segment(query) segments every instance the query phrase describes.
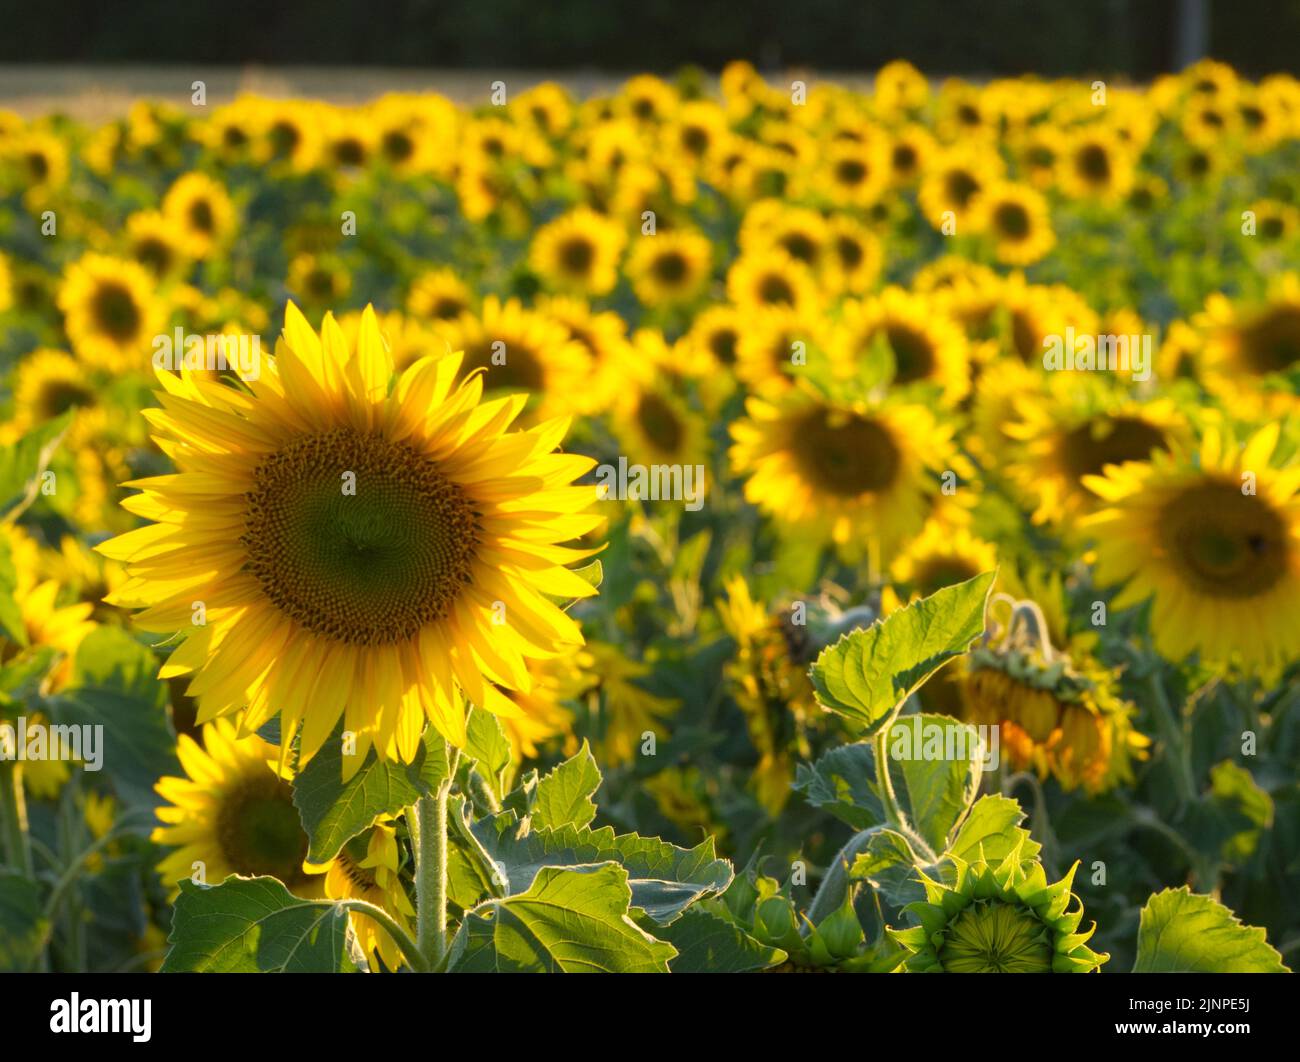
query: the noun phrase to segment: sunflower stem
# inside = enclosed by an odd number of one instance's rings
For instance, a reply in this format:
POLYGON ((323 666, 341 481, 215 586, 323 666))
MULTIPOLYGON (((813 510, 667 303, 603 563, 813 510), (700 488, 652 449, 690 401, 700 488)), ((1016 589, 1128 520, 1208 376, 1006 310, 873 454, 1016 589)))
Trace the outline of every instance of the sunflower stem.
POLYGON ((368 917, 380 925, 402 952, 410 967, 417 972, 429 972, 429 967, 417 943, 381 906, 360 899, 337 900, 338 905, 350 912, 368 917))
POLYGON ((428 966, 436 970, 446 953, 447 901, 447 812, 451 781, 447 779, 431 794, 420 798, 414 806, 416 865, 417 919, 417 946, 428 966))
POLYGON ((889 726, 881 728, 874 738, 874 744, 877 778, 880 785, 880 794, 888 823, 896 828, 904 826, 902 814, 898 804, 890 774, 887 744, 889 726))
POLYGON ((3 831, 4 850, 6 855, 6 865, 15 868, 29 878, 33 876, 33 866, 20 764, 10 760, 0 760, 0 827, 3 831))

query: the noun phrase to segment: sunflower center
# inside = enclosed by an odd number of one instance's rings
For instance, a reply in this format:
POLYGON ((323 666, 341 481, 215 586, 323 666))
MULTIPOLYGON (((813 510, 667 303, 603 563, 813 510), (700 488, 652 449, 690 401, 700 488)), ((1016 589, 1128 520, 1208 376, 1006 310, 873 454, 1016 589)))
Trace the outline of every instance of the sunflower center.
POLYGON ((639 424, 651 442, 665 452, 675 453, 682 444, 684 429, 680 419, 670 404, 657 394, 647 394, 642 396, 638 404, 636 416, 639 424))
POLYGON ((949 923, 939 957, 945 972, 975 973, 1042 973, 1051 971, 1053 951, 1045 926, 1027 910, 1004 903, 976 901, 962 911, 949 923))
POLYGON ((586 276, 592 268, 595 256, 595 251, 590 241, 584 238, 574 238, 563 241, 559 249, 559 260, 562 267, 567 273, 577 276, 586 276))
POLYGON ((188 213, 190 223, 194 229, 206 234, 210 234, 215 226, 214 216, 211 204, 206 199, 198 199, 191 204, 188 213))
POLYGON ((1104 148, 1096 144, 1083 147, 1075 158, 1079 172, 1090 182, 1101 184, 1110 180, 1111 172, 1110 158, 1104 148))
POLYGON ((994 212, 994 225, 1003 237, 1018 240, 1023 239, 1029 235, 1031 226, 1029 215, 1023 206, 1017 203, 1001 203, 994 212))
POLYGON ((392 161, 400 163, 409 160, 414 153, 414 143, 406 133, 400 130, 392 130, 385 134, 383 140, 383 148, 385 156, 392 161))
POLYGON ((173 261, 173 255, 170 246, 164 241, 155 237, 149 237, 142 239, 135 247, 135 258, 157 275, 164 275, 170 268, 173 261))
POLYGON ((485 386, 490 389, 508 389, 516 391, 539 391, 544 388, 545 380, 543 365, 536 353, 522 344, 505 345, 498 362, 493 346, 495 342, 484 341, 471 347, 466 353, 466 371, 481 368, 486 371, 485 386))
POLYGON ((946 180, 946 188, 950 201, 961 207, 965 207, 980 188, 978 180, 964 170, 955 170, 948 174, 946 180))
POLYGON ((794 457, 804 476, 822 490, 842 497, 855 497, 867 492, 885 489, 894 482, 902 457, 890 433, 877 422, 855 414, 819 409, 804 417, 794 432, 794 457))
POLYGON ((933 371, 935 361, 933 347, 927 338, 919 331, 906 325, 896 323, 886 326, 886 335, 895 358, 896 369, 895 382, 902 384, 926 378, 933 371))
POLYGON ((1072 477, 1077 480, 1085 475, 1100 474, 1106 465, 1146 460, 1153 450, 1163 450, 1168 446, 1163 431, 1148 422, 1136 417, 1117 417, 1103 422, 1087 422, 1064 435, 1060 443, 1061 458, 1072 477))
POLYGON ((761 302, 768 305, 787 304, 794 304, 794 292, 789 282, 783 277, 774 273, 768 273, 762 279, 759 286, 759 297, 761 302))
POLYGON ((308 852, 308 841, 292 799, 292 788, 288 783, 269 771, 243 780, 222 799, 215 826, 218 844, 226 860, 235 873, 252 876, 269 875, 277 877, 291 887, 304 879, 302 863, 308 852))
POLYGON ((654 262, 654 274, 660 282, 669 285, 680 285, 686 278, 688 271, 687 264, 683 256, 679 253, 674 251, 659 255, 654 262))
POLYGON ((48 380, 41 391, 37 405, 42 419, 48 419, 59 415, 74 407, 86 407, 94 404, 94 395, 92 391, 71 380, 63 379, 48 380))
POLYGON ((714 331, 709 340, 709 348, 715 357, 724 365, 733 365, 736 359, 736 348, 738 340, 738 333, 734 328, 724 327, 714 331))
POLYGON ((852 159, 845 159, 838 163, 836 169, 836 177, 841 184, 855 186, 863 182, 867 175, 867 168, 860 160, 852 159))
POLYGON ((1182 574, 1199 591, 1214 597, 1239 598, 1253 597, 1267 592, 1285 576, 1289 565, 1287 528, 1283 518, 1258 496, 1242 494, 1240 488, 1231 482, 1197 484, 1179 493, 1162 507, 1157 519, 1163 548, 1182 574))
POLYGON ((447 479, 435 464, 408 446, 346 428, 299 438, 263 460, 255 472, 255 487, 246 494, 247 512, 242 543, 247 551, 246 570, 256 577, 269 600, 299 625, 322 637, 355 645, 390 644, 410 640, 426 625, 444 617, 471 577, 471 567, 479 539, 478 514, 459 486, 447 479))
POLYGON ((791 232, 784 235, 778 242, 791 257, 809 264, 815 264, 818 254, 818 244, 814 239, 805 233, 797 232, 791 232))
POLYGON ((93 304, 95 317, 101 329, 115 340, 127 340, 134 337, 140 324, 140 312, 129 290, 120 284, 109 282, 100 285, 94 297, 93 304))
POLYGON ((1287 305, 1272 309, 1244 329, 1242 335, 1242 345, 1249 367, 1260 373, 1284 371, 1300 361, 1300 306, 1287 305))
POLYGON ((836 252, 842 265, 849 270, 854 269, 861 264, 865 256, 861 245, 857 240, 843 235, 835 243, 836 252))
POLYGON ((27 164, 30 175, 35 182, 42 182, 49 176, 50 166, 46 156, 39 152, 32 152, 27 155, 27 164))

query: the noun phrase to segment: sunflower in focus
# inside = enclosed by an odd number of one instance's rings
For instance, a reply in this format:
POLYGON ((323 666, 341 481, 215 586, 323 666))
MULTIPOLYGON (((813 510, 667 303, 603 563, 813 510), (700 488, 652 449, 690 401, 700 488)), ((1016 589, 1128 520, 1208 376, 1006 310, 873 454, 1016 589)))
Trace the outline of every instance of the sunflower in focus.
POLYGON ((153 278, 139 263, 90 253, 69 267, 58 293, 58 304, 64 315, 64 325, 76 355, 91 365, 119 372, 136 367, 143 368, 151 356, 152 339, 165 325, 165 309, 156 297, 153 278))
POLYGON ((1213 664, 1238 662, 1248 670, 1266 670, 1283 665, 1300 654, 1300 466, 1274 462, 1281 427, 1275 422, 1255 432, 1244 445, 1214 425, 1206 429, 1199 449, 1178 446, 1172 453, 1155 453, 1148 462, 1112 466, 1083 482, 1100 498, 1103 507, 1083 523, 1097 543, 1096 579, 1101 586, 1124 585, 1112 605, 1120 609, 1151 600, 1151 629, 1157 650, 1169 660, 1181 661, 1194 652, 1213 664))
POLYGON ((589 296, 608 293, 617 284, 619 263, 626 239, 623 229, 616 222, 586 207, 580 207, 541 227, 533 240, 529 258, 531 266, 548 288, 589 296))
POLYGON ((186 777, 163 777, 154 788, 166 803, 155 812, 161 823, 150 835, 151 841, 172 849, 157 865, 165 885, 174 887, 191 878, 207 885, 218 885, 230 875, 254 876, 269 875, 278 878, 293 895, 315 899, 323 893, 323 882, 304 871, 303 863, 308 851, 308 838, 301 823, 288 776, 275 767, 280 751, 255 734, 240 738, 233 723, 220 718, 202 727, 202 746, 185 734, 177 738, 177 754, 186 777))
POLYGON ((875 554, 880 564, 886 563, 903 543, 921 530, 939 494, 941 473, 949 469, 966 478, 974 471, 956 451, 952 425, 938 421, 924 406, 895 403, 874 406, 834 401, 793 389, 774 401, 752 398, 746 404, 747 416, 731 424, 731 463, 737 474, 746 476, 744 496, 792 534, 819 543, 832 543, 849 559, 875 554))
POLYGON ((163 198, 162 213, 177 226, 182 234, 188 256, 197 260, 207 259, 224 246, 233 234, 237 221, 235 209, 225 188, 219 183, 202 173, 192 172, 179 177, 163 198))
POLYGON ((134 620, 144 630, 187 633, 161 670, 162 679, 188 675, 200 722, 235 714, 245 735, 279 714, 285 750, 298 735, 300 763, 311 760, 340 719, 357 738, 357 754, 345 760, 345 774, 357 769, 372 746, 384 760, 412 761, 427 719, 456 746, 466 741, 461 691, 482 707, 488 683, 527 690, 527 660, 584 641, 576 623, 547 597, 590 597, 596 590, 564 566, 590 554, 558 544, 595 530, 602 517, 585 512, 595 502, 591 488, 571 484, 594 464, 591 459, 554 453, 568 422, 553 419, 526 431, 507 431, 527 402, 521 394, 483 403, 483 376, 475 372, 458 384, 461 357, 422 358, 396 378, 373 313, 368 308, 352 345, 329 314, 316 334, 293 304, 288 304, 283 340, 246 393, 185 375, 159 374, 161 408, 144 412, 178 472, 129 484, 142 490, 123 506, 152 523, 100 545, 100 553, 128 564, 129 581, 109 598, 111 604, 144 609, 134 620), (193 602, 205 602, 206 624, 191 626, 193 602))

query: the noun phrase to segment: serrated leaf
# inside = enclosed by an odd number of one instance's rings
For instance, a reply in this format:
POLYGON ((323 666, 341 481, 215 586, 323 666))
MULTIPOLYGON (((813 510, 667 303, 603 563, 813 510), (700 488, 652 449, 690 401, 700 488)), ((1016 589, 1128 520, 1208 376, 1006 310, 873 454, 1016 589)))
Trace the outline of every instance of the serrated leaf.
POLYGON ((393 815, 437 789, 448 776, 446 742, 431 725, 426 731, 415 759, 409 765, 380 760, 372 748, 360 769, 345 783, 342 778, 343 748, 341 732, 337 730, 293 781, 293 800, 309 838, 309 861, 322 864, 335 857, 347 842, 371 826, 380 815, 393 815))
POLYGON ((986 795, 975 802, 952 842, 947 854, 971 863, 982 858, 993 864, 999 863, 1019 845, 1022 860, 1034 860, 1041 849, 1041 845, 1030 838, 1028 832, 1019 826, 1026 816, 1017 800, 1000 795, 986 795))
POLYGON ((602 776, 585 738, 581 748, 574 756, 560 764, 538 782, 531 813, 535 828, 557 828, 563 826, 584 827, 595 818, 597 807, 592 798, 602 782, 602 776))
POLYGON ((916 875, 916 858, 905 837, 892 830, 880 828, 869 832, 852 863, 848 875, 851 880, 865 881, 872 885, 891 906, 902 909, 906 904, 926 899, 924 889, 916 875))
POLYGON ((562 826, 556 829, 532 829, 509 813, 476 823, 473 830, 503 874, 508 895, 526 890, 543 867, 583 865, 613 860, 628 871, 634 906, 661 924, 672 921, 693 902, 726 889, 733 877, 730 863, 716 857, 712 837, 690 850, 634 834, 617 835, 610 826, 595 830, 585 827, 562 826))
POLYGON ((29 970, 39 957, 47 926, 42 907, 40 886, 14 870, 0 869, 0 972, 19 972, 29 970))
POLYGON ((896 721, 888 733, 887 744, 895 795, 908 821, 936 854, 944 852, 957 825, 965 815, 974 800, 980 786, 983 745, 974 728, 946 716, 915 714, 896 721))
POLYGON ((59 724, 103 726, 102 764, 120 797, 134 807, 154 807, 160 802, 152 787, 160 776, 180 773, 166 714, 167 688, 156 677, 158 665, 154 655, 119 628, 102 626, 87 634, 76 651, 69 686, 45 702, 54 721, 59 724))
POLYGON ((984 631, 985 606, 996 573, 989 572, 941 590, 877 621, 871 627, 850 632, 820 654, 810 673, 820 704, 847 718, 870 737, 892 720, 904 701, 944 663, 966 651, 984 631))
POLYGON ((487 778, 494 781, 497 775, 508 767, 511 761, 511 745, 499 720, 491 713, 472 706, 467 719, 467 740, 463 751, 465 755, 474 760, 487 778))
POLYGON ((759 941, 733 922, 700 904, 687 909, 679 919, 666 926, 653 926, 653 935, 672 944, 679 954, 669 964, 673 973, 735 973, 759 970, 778 965, 786 960, 787 952, 759 941))
POLYGON ((676 952, 672 945, 648 935, 628 916, 632 897, 626 870, 613 862, 594 865, 541 869, 527 892, 481 904, 466 915, 453 943, 450 970, 470 972, 667 972, 676 952))
POLYGON ((1208 896, 1194 894, 1185 886, 1153 894, 1141 912, 1138 939, 1138 953, 1133 972, 1254 973, 1290 973, 1282 962, 1280 953, 1267 942, 1265 929, 1243 925, 1231 910, 1208 896))
POLYGON ((354 969, 347 956, 346 941, 348 917, 344 908, 330 902, 302 900, 293 896, 273 877, 234 877, 210 888, 182 880, 176 903, 169 949, 161 972, 343 972, 354 969))

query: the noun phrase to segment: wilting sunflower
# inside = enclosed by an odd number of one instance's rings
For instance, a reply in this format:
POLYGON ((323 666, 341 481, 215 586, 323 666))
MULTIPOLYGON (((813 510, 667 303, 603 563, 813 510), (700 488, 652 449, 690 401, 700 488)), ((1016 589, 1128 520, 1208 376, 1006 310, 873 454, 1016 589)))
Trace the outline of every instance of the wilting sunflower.
POLYGON ((647 307, 674 306, 688 304, 698 298, 709 281, 713 251, 709 239, 696 231, 675 230, 638 238, 628 260, 627 273, 638 299, 647 307))
POLYGON ((116 605, 146 608, 135 620, 145 630, 187 633, 162 669, 161 678, 192 675, 187 692, 198 700, 199 722, 238 712, 242 731, 248 734, 279 713, 285 749, 300 732, 300 762, 309 761, 341 719, 357 739, 357 755, 345 758, 345 773, 358 768, 372 745, 384 759, 412 760, 427 718, 455 745, 465 741, 465 717, 457 686, 477 705, 486 703, 485 683, 527 689, 526 660, 583 640, 577 624, 546 595, 568 599, 591 596, 596 590, 563 566, 590 553, 557 545, 595 529, 602 517, 584 512, 595 502, 591 488, 569 485, 593 465, 591 459, 552 453, 568 425, 561 419, 509 433, 527 399, 518 395, 484 403, 482 375, 475 373, 457 385, 461 357, 422 358, 392 382, 393 365, 369 308, 352 346, 329 314, 318 336, 290 303, 283 338, 246 393, 191 377, 160 374, 162 408, 144 413, 179 472, 131 483, 143 491, 123 505, 153 523, 99 546, 101 553, 127 563, 131 580, 109 598, 116 605), (192 625, 195 601, 205 605, 205 624, 192 625))
POLYGON ((220 718, 202 727, 202 746, 185 734, 177 738, 177 755, 187 777, 163 777, 154 787, 166 803, 155 812, 162 824, 151 833, 152 842, 174 849, 157 864, 165 885, 174 886, 194 876, 209 886, 219 884, 232 874, 247 876, 272 875, 296 895, 313 899, 321 894, 324 881, 305 872, 302 864, 308 852, 308 838, 301 823, 288 776, 277 769, 278 750, 255 734, 240 738, 233 723, 220 718))
POLYGON ((69 267, 58 295, 58 302, 65 318, 65 329, 77 356, 90 364, 117 372, 144 367, 152 356, 151 341, 165 324, 165 310, 155 295, 154 282, 149 273, 138 263, 91 253, 69 267))
POLYGON ((454 350, 463 350, 465 372, 482 371, 482 388, 491 393, 526 393, 538 403, 534 415, 539 417, 585 410, 603 396, 588 387, 592 362, 582 344, 573 339, 565 325, 540 312, 523 308, 515 298, 502 302, 496 296, 488 296, 478 313, 467 313, 452 321, 441 323, 437 329, 454 350))
POLYGON ((745 497, 791 533, 820 543, 831 542, 849 559, 872 554, 874 545, 877 561, 886 564, 903 542, 921 530, 939 492, 942 472, 952 470, 963 479, 974 472, 955 449, 952 425, 938 422, 926 407, 896 403, 873 406, 833 401, 793 389, 774 401, 751 398, 746 405, 747 416, 731 424, 731 463, 737 474, 746 475, 745 497))
POLYGON ((831 344, 837 357, 837 368, 847 374, 855 373, 870 357, 874 346, 879 343, 888 348, 894 365, 893 386, 900 387, 916 384, 933 386, 941 392, 943 401, 950 406, 959 402, 970 389, 969 346, 959 325, 948 316, 933 297, 908 293, 898 287, 889 287, 877 296, 848 301, 842 306, 839 324, 831 344))
MULTIPOLYGON (((324 874, 323 893, 331 900, 360 899, 382 908, 409 934, 416 914, 400 877, 400 851, 393 826, 381 820, 365 832, 353 838, 326 864, 304 864, 303 871, 309 874, 324 874)), ((404 964, 401 950, 386 930, 365 914, 350 912, 350 919, 358 943, 372 970, 382 967, 393 972, 404 964)))
POLYGON ((183 235, 187 252, 190 257, 200 260, 208 258, 228 241, 234 230, 237 220, 235 209, 228 194, 222 185, 204 174, 192 171, 178 178, 165 195, 162 205, 162 213, 177 225, 183 235))
POLYGON ((758 800, 772 815, 779 814, 790 796, 795 763, 811 757, 809 734, 822 728, 827 717, 817 703, 807 669, 813 654, 809 653, 806 629, 789 623, 790 612, 773 613, 763 604, 754 599, 743 576, 735 576, 726 584, 727 598, 715 606, 724 627, 736 643, 736 656, 724 667, 732 694, 744 715, 750 738, 760 758, 750 777, 758 800))
POLYGON ((1071 889, 1077 862, 1061 880, 1049 886, 1041 863, 1025 864, 1018 846, 997 866, 984 861, 970 863, 954 857, 954 880, 947 884, 920 873, 927 899, 904 908, 918 924, 904 930, 890 929, 891 937, 908 951, 907 969, 917 972, 982 973, 1084 973, 1097 971, 1110 956, 1093 951, 1085 945, 1095 930, 1095 924, 1084 932, 1079 931, 1085 909, 1071 889))
POLYGON ((1179 446, 1172 454, 1155 453, 1149 462, 1110 466, 1103 475, 1086 477, 1084 483, 1100 497, 1105 507, 1083 523, 1097 541, 1096 580, 1102 585, 1126 584, 1113 603, 1118 609, 1152 600, 1151 628, 1157 649, 1170 660, 1181 661, 1193 652, 1214 663, 1239 662, 1250 669, 1270 669, 1295 658, 1300 649, 1300 466, 1274 464, 1280 425, 1275 422, 1255 433, 1243 447, 1215 426, 1206 429, 1199 451, 1179 446))
POLYGON ((1131 761, 1141 756, 1148 740, 1132 728, 1133 706, 1118 696, 1116 674, 1093 659, 1083 638, 1071 643, 1068 652, 1053 647, 1047 618, 1035 601, 1011 601, 1010 619, 1003 624, 993 623, 984 643, 963 659, 960 671, 961 717, 973 724, 999 727, 1003 752, 1014 770, 1034 770, 1042 777, 1052 774, 1067 791, 1081 786, 1093 793, 1133 779, 1131 761))
POLYGON ((1000 263, 1016 266, 1029 265, 1042 259, 1056 245, 1046 201, 1041 194, 1030 187, 1009 182, 997 182, 983 189, 973 201, 971 228, 988 235, 993 240, 995 257, 1000 263))
POLYGON ((604 294, 613 289, 618 279, 618 267, 626 239, 623 229, 617 222, 586 207, 580 207, 541 227, 532 241, 529 262, 547 288, 589 296, 604 294))

